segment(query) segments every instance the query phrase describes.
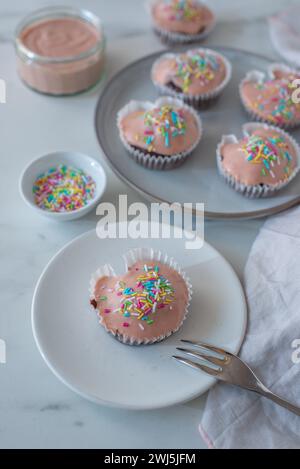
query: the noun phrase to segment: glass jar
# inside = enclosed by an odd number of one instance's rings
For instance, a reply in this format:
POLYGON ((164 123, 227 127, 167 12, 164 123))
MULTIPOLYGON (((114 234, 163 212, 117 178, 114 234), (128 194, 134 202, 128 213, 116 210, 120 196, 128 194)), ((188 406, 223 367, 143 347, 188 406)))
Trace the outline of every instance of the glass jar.
POLYGON ((43 8, 26 17, 17 27, 15 39, 18 72, 23 82, 36 91, 52 95, 70 95, 85 91, 95 85, 100 79, 104 68, 105 56, 105 37, 100 19, 89 11, 70 7, 43 8))

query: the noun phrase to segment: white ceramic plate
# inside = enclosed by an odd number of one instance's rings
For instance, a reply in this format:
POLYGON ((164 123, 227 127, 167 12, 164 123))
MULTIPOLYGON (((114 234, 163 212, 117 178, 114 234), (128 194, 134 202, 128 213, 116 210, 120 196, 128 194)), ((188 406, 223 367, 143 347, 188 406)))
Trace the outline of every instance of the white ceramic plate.
MULTIPOLYGON (((99 404, 130 409, 151 409, 169 406, 193 399, 207 391, 215 382, 206 375, 184 367, 171 358, 182 338, 197 339, 224 347, 233 352, 238 352, 244 337, 247 317, 245 297, 239 280, 230 265, 216 250, 206 243, 201 250, 185 250, 183 239, 149 239, 145 240, 117 239, 100 240, 94 231, 85 234, 71 242, 56 255, 43 272, 35 290, 32 307, 32 323, 35 340, 45 361, 58 378, 80 395, 99 404), (110 262, 120 273, 124 268, 121 257, 128 249, 145 246, 160 249, 176 259, 188 274, 193 285, 194 294, 188 318, 180 331, 161 343, 149 346, 135 347, 123 345, 106 332, 99 324, 95 313, 89 306, 89 282, 91 274, 96 271, 98 266, 110 262)), ((176 227, 177 236, 182 231, 176 227)))
MULTIPOLYGON (((116 117, 119 110, 131 100, 154 101, 157 97, 157 92, 151 81, 151 68, 162 52, 158 52, 128 65, 109 82, 99 100, 95 118, 96 131, 101 148, 111 167, 119 177, 150 200, 172 203, 177 202, 181 204, 185 202, 205 204, 205 214, 207 218, 255 218, 273 214, 288 208, 300 202, 300 175, 294 181, 273 197, 258 199, 249 199, 231 189, 218 174, 216 162, 216 149, 223 135, 230 134, 242 135, 242 125, 251 120, 241 105, 239 94, 239 84, 249 70, 257 69, 263 71, 267 70, 271 62, 262 56, 239 50, 222 47, 210 47, 226 56, 232 64, 233 69, 232 80, 218 100, 200 114, 203 124, 203 137, 198 147, 183 165, 173 171, 151 171, 139 165, 129 158, 125 149, 121 142, 116 124, 116 117)), ((300 128, 290 132, 298 142, 300 137, 300 128)))

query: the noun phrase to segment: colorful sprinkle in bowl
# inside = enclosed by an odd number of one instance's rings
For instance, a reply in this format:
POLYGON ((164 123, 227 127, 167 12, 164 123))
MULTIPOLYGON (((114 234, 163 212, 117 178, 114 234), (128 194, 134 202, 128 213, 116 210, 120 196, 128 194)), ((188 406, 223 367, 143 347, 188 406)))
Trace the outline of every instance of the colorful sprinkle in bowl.
POLYGON ((26 167, 21 176, 19 185, 21 195, 26 204, 35 210, 39 214, 58 221, 67 221, 77 219, 83 217, 89 212, 96 208, 106 188, 106 175, 103 168, 99 162, 92 158, 83 154, 72 152, 57 152, 45 155, 34 160, 26 167), (67 172, 70 168, 75 170, 73 175, 81 180, 81 175, 87 182, 87 191, 84 191, 84 198, 80 204, 80 195, 78 204, 78 195, 82 193, 78 190, 75 198, 77 203, 73 206, 68 205, 67 210, 54 211, 38 205, 36 199, 36 181, 42 176, 49 175, 49 171, 55 169, 59 168, 59 174, 67 172))

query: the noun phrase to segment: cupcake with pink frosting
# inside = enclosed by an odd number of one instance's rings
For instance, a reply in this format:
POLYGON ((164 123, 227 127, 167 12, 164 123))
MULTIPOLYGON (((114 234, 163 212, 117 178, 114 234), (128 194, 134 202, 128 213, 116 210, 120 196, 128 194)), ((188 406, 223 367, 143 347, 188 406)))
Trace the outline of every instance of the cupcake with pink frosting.
POLYGON ((214 27, 216 22, 214 13, 208 7, 198 0, 152 0, 150 3, 150 11, 154 30, 159 37, 165 42, 172 44, 180 43, 182 44, 196 42, 204 38, 211 32, 214 27))
POLYGON ((213 50, 202 48, 198 48, 182 53, 167 53, 160 56, 153 65, 151 75, 153 83, 160 93, 169 95, 183 100, 187 103, 197 108, 204 102, 206 103, 220 95, 228 84, 231 78, 232 72, 232 67, 230 62, 221 54, 213 50))
POLYGON ((186 105, 181 101, 176 99, 164 97, 157 100, 156 103, 132 101, 118 112, 117 123, 121 140, 129 154, 136 162, 150 169, 162 170, 175 168, 185 161, 198 145, 202 136, 202 124, 200 119, 196 112, 191 107, 186 105))
POLYGON ((123 275, 117 276, 110 265, 103 266, 92 276, 90 287, 90 303, 95 308, 101 324, 105 329, 122 343, 132 345, 147 345, 162 341, 180 329, 187 315, 192 295, 192 288, 187 277, 174 260, 160 252, 145 248, 133 250, 124 256, 127 272, 123 275))
POLYGON ((269 67, 267 74, 256 70, 249 72, 240 85, 240 94, 242 102, 245 108, 252 117, 258 120, 286 129, 293 128, 300 125, 300 108, 299 95, 297 88, 299 89, 300 77, 300 72, 282 64, 274 64, 269 67))
POLYGON ((232 188, 248 197, 254 198, 272 196, 285 187, 293 180, 299 171, 300 163, 300 148, 294 139, 282 129, 265 124, 257 123, 249 123, 244 125, 243 130, 244 136, 240 140, 234 135, 224 136, 217 150, 217 163, 220 174, 232 188))

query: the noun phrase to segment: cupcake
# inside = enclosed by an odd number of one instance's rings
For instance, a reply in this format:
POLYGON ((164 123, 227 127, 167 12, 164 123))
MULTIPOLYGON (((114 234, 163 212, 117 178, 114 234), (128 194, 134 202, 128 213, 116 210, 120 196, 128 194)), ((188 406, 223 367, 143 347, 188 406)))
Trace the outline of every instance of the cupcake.
POLYGON ((254 123, 250 123, 243 126, 244 136, 240 141, 234 135, 224 136, 217 150, 217 163, 219 171, 232 188, 246 196, 251 197, 265 197, 274 195, 277 191, 285 187, 295 177, 298 172, 300 163, 300 148, 292 137, 281 129, 266 124, 254 123))
POLYGON ((122 343, 132 345, 146 345, 161 341, 178 331, 186 317, 192 294, 192 289, 189 281, 174 260, 162 255, 161 252, 148 249, 137 249, 129 252, 124 257, 126 265, 126 274, 117 277, 111 266, 103 266, 93 275, 90 286, 91 304, 96 310, 100 320, 100 324, 110 333, 122 343))
POLYGON ((267 75, 257 71, 250 72, 242 82, 240 86, 240 94, 242 102, 246 110, 250 113, 252 117, 258 120, 275 125, 282 128, 294 128, 300 124, 300 103, 297 103, 293 95, 295 91, 294 81, 300 78, 300 73, 284 65, 273 64, 269 69, 267 75))
POLYGON ((155 103, 132 101, 127 105, 118 113, 117 122, 121 139, 130 156, 138 163, 148 168, 160 170, 165 169, 171 169, 183 163, 196 147, 202 136, 202 126, 201 121, 197 114, 193 109, 179 100, 164 97, 159 99, 155 103))
POLYGON ((187 103, 198 108, 200 104, 216 97, 222 92, 230 80, 232 67, 229 61, 222 55, 212 50, 200 48, 183 53, 174 54, 170 53, 164 54, 156 60, 152 68, 151 76, 154 84, 161 93, 166 94, 182 99, 187 103))
POLYGON ((202 39, 211 32, 215 25, 215 17, 212 11, 206 6, 198 0, 151 0, 150 11, 154 30, 159 37, 165 42, 172 44, 180 43, 182 44, 196 42, 202 39))

